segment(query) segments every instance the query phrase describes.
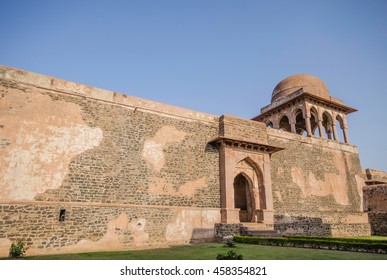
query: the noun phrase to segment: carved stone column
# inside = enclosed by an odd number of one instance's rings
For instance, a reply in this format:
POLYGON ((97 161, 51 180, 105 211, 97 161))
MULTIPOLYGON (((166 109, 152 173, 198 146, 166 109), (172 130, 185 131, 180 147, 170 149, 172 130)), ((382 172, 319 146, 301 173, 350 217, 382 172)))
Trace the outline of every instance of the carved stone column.
POLYGON ((296 130, 296 124, 293 120, 291 123, 290 121, 291 131, 293 133, 297 133, 296 130))
POLYGON ((349 143, 348 135, 347 128, 348 127, 344 126, 343 131, 344 139, 345 143, 349 143))
POLYGON ((321 138, 325 138, 324 137, 323 129, 322 120, 318 120, 318 127, 319 135, 321 138))
POLYGON ((307 136, 311 137, 310 136, 312 135, 311 127, 311 123, 310 118, 308 115, 305 119, 306 126, 307 136))
POLYGON ((337 132, 336 123, 334 123, 332 124, 333 132, 333 136, 335 141, 339 141, 338 135, 337 132))

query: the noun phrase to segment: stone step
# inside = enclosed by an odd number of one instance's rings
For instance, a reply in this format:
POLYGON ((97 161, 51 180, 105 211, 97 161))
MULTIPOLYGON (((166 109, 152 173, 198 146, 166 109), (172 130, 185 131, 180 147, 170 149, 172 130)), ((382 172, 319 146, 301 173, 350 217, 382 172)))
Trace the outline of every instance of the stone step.
POLYGON ((281 236, 278 232, 274 230, 272 225, 269 225, 261 223, 242 223, 240 226, 240 231, 241 235, 246 236, 270 237, 281 237, 281 236))
POLYGON ((244 230, 273 230, 273 226, 272 225, 268 225, 261 223, 242 223, 240 226, 241 229, 244 230))
POLYGON ((267 237, 281 237, 281 236, 277 231, 273 230, 249 230, 247 231, 241 231, 241 235, 246 236, 267 237))

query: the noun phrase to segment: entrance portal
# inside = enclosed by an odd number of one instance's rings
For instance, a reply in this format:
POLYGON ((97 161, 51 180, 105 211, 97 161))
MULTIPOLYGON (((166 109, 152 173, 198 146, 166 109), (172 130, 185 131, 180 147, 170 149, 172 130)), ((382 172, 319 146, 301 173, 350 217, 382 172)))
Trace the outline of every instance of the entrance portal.
POLYGON ((253 211, 254 213, 253 200, 251 194, 251 186, 249 180, 242 174, 240 174, 235 177, 234 182, 234 208, 240 208, 239 215, 240 222, 253 222, 253 211))

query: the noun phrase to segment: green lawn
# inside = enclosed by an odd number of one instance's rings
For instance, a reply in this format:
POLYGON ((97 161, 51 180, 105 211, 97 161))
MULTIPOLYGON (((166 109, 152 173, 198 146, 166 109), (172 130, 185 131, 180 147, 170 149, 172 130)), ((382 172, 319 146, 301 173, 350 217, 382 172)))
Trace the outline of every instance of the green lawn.
POLYGON ((377 254, 337 251, 296 248, 268 246, 264 246, 248 244, 237 244, 237 248, 224 248, 223 244, 209 243, 210 244, 191 245, 157 249, 145 250, 114 252, 103 252, 59 255, 39 256, 27 257, 24 259, 37 260, 128 260, 214 260, 219 253, 225 254, 228 250, 235 250, 238 254, 242 254, 245 260, 387 260, 387 254, 377 254))

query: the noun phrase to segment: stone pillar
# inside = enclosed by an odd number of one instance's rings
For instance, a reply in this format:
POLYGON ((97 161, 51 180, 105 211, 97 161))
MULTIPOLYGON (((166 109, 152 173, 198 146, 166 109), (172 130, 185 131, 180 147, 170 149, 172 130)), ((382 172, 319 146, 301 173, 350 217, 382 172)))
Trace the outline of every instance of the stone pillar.
POLYGON ((311 137, 310 136, 312 135, 311 127, 311 123, 310 118, 308 115, 305 119, 306 126, 307 136, 311 137))
POLYGON ((349 143, 348 135, 347 128, 348 127, 344 127, 343 130, 344 139, 345 143, 349 143))
POLYGON ((327 136, 328 139, 332 139, 332 124, 328 123, 326 123, 326 128, 325 126, 326 130, 327 136))
POLYGON ((333 123, 332 126, 333 130, 333 134, 334 140, 339 141, 338 135, 337 132, 336 123, 333 123))
POLYGON ((275 129, 279 129, 279 120, 277 119, 272 119, 273 128, 275 129))
POLYGON ((345 143, 349 143, 348 133, 347 128, 348 130, 348 126, 346 121, 346 117, 347 116, 343 115, 343 123, 341 125, 343 126, 341 127, 343 132, 344 140, 345 143))
POLYGON ((259 209, 260 210, 256 210, 257 222, 265 223, 266 224, 271 224, 271 226, 274 222, 274 212, 273 210, 259 209))
POLYGON ((233 170, 229 168, 234 166, 234 161, 233 163, 232 156, 233 150, 222 143, 219 150, 220 152, 220 181, 221 187, 220 191, 221 197, 221 223, 240 223, 239 212, 240 209, 234 207, 234 184, 233 170))
POLYGON ((323 129, 322 120, 318 120, 318 126, 319 136, 322 138, 324 138, 324 133, 323 129))
POLYGON ((297 133, 296 130, 296 124, 293 120, 291 123, 290 121, 291 131, 293 133, 297 133))
POLYGON ((225 146, 222 144, 221 143, 219 148, 220 166, 220 192, 221 208, 227 208, 227 195, 228 195, 226 187, 226 164, 225 166, 226 153, 225 146))
POLYGON ((273 207, 274 209, 272 193, 273 195, 273 193, 271 177, 271 159, 269 154, 265 154, 264 157, 263 173, 264 179, 265 191, 265 195, 266 209, 262 209, 257 211, 257 220, 258 220, 266 224, 273 224, 274 222, 274 212, 273 207))

